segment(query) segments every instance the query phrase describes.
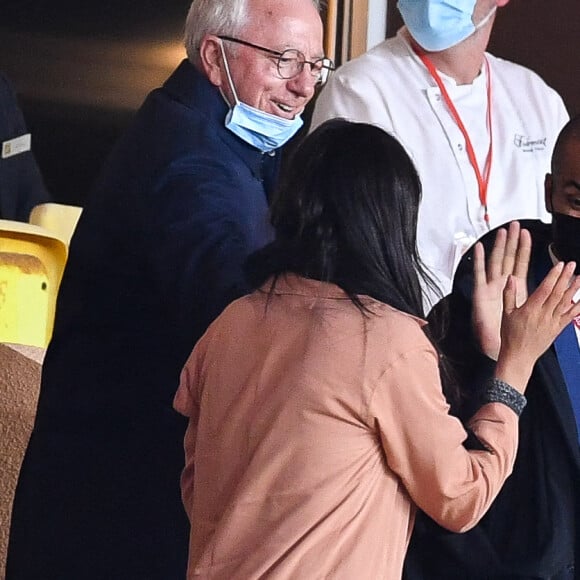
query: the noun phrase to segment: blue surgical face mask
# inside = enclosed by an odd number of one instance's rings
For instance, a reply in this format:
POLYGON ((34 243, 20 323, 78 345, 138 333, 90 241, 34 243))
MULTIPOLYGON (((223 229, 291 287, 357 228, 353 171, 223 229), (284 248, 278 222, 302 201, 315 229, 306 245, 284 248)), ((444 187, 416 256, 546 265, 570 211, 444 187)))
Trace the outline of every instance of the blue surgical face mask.
POLYGON ((477 30, 485 26, 496 11, 495 5, 482 21, 474 25, 472 18, 476 0, 398 0, 398 8, 411 35, 418 44, 427 51, 434 52, 447 49, 458 44, 470 36, 477 30))
POLYGON ((304 124, 299 114, 290 120, 260 110, 244 103, 239 100, 230 74, 229 67, 221 39, 220 44, 228 80, 235 102, 226 115, 225 127, 235 134, 244 141, 263 152, 269 152, 282 146, 290 140, 304 124))

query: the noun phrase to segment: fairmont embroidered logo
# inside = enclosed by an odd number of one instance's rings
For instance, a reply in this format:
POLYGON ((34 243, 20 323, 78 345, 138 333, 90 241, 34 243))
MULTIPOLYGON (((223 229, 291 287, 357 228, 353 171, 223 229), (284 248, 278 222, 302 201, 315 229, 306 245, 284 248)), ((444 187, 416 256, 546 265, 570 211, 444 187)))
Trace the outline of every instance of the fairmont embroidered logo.
POLYGON ((547 138, 535 139, 530 138, 526 136, 516 134, 514 137, 514 143, 516 147, 524 152, 544 151, 546 148, 546 144, 547 138))

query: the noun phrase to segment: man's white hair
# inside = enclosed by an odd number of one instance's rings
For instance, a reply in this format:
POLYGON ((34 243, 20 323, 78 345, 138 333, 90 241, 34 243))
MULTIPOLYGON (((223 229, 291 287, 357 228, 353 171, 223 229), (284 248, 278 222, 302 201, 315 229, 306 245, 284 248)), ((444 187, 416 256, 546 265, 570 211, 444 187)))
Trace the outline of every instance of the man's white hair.
MULTIPOLYGON (((192 64, 199 67, 200 61, 199 49, 203 38, 206 34, 237 36, 249 21, 248 8, 248 0, 193 0, 186 19, 184 42, 188 58, 192 64)), ((322 0, 311 0, 319 12, 322 7, 322 0)))

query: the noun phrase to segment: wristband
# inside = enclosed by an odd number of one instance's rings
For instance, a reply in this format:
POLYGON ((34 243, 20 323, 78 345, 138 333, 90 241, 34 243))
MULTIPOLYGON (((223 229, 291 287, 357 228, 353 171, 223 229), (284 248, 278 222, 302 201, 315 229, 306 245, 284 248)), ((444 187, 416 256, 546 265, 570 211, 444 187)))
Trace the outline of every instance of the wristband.
POLYGON ((486 382, 482 397, 482 403, 491 403, 496 402, 504 404, 514 411, 519 418, 527 402, 526 397, 507 383, 497 378, 491 378, 486 382))

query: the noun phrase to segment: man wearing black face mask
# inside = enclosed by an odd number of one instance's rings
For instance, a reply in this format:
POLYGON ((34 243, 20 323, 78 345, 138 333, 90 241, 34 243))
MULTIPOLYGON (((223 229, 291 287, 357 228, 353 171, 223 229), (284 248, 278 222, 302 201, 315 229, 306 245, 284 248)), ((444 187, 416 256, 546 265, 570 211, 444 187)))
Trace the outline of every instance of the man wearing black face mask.
MULTIPOLYGON (((449 534, 423 515, 419 514, 406 561, 404 580, 463 579, 482 580, 572 580, 580 576, 580 319, 567 327, 537 363, 527 389, 528 404, 520 419, 520 444, 513 472, 488 513, 474 529, 464 534, 449 534)), ((545 207, 552 215, 552 225, 535 220, 521 220, 521 227, 528 229, 532 236, 532 252, 527 278, 528 292, 533 291, 557 260, 577 262, 576 274, 580 274, 580 116, 573 119, 562 129, 553 151, 551 169, 545 180, 545 207)), ((459 373, 472 381, 495 364, 486 345, 475 345, 471 337, 470 313, 473 281, 473 247, 463 258, 455 276, 453 292, 449 299, 453 342, 446 345, 447 354, 460 363, 459 373)), ((464 391, 454 410, 463 420, 469 418, 470 410, 477 400, 477 393, 464 391)), ((488 257, 496 235, 496 229, 481 239, 488 257)))
MULTIPOLYGON (((555 253, 559 259, 580 262, 580 116, 571 120, 562 131, 555 147, 552 162, 552 173, 547 175, 545 183, 547 209, 552 215, 552 235, 555 253)), ((576 273, 580 273, 578 265, 576 273)))

